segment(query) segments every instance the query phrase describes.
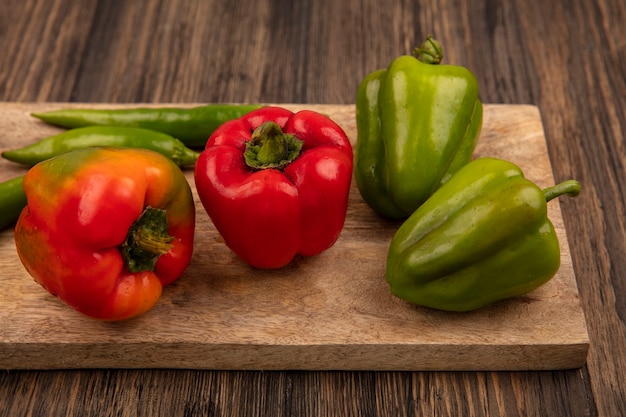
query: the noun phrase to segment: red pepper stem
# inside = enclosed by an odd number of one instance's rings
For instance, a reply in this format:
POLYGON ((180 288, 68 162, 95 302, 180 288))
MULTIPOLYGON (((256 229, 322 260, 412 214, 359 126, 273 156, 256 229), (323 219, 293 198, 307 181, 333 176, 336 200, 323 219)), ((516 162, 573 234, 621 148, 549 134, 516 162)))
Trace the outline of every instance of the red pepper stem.
POLYGON ((175 239, 168 234, 168 228, 165 210, 147 207, 142 214, 133 224, 129 229, 126 240, 122 245, 121 250, 125 265, 129 272, 153 271, 159 257, 164 254, 170 251, 172 247, 171 242, 175 239))
POLYGON ((437 65, 441 63, 443 59, 443 52, 441 46, 437 40, 433 39, 429 34, 425 41, 418 47, 414 49, 413 53, 420 61, 424 63, 433 65, 437 65))
POLYGON ((270 121, 264 123, 255 129, 250 140, 246 144, 246 148, 244 154, 244 158, 248 166, 254 169, 265 169, 269 168, 284 169, 288 164, 292 162, 299 156, 303 142, 295 137, 295 135, 283 132, 280 126, 274 122, 270 121))
POLYGON ((172 241, 172 237, 168 236, 161 236, 157 234, 150 230, 139 230, 137 234, 137 239, 136 243, 138 247, 142 250, 155 254, 161 255, 167 253, 171 248, 170 242, 172 241))
POLYGON ((545 196, 546 202, 565 194, 571 197, 575 197, 580 193, 581 189, 581 185, 578 181, 574 180, 568 180, 561 183, 544 189, 543 191, 545 196))

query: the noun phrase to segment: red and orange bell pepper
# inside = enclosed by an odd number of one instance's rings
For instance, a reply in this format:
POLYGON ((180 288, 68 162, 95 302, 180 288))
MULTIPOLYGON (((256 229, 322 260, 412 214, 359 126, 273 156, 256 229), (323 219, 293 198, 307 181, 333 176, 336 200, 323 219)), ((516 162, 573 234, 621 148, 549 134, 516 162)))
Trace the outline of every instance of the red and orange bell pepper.
POLYGON ((87 148, 69 152, 36 165, 24 176, 23 183, 27 204, 16 223, 15 240, 18 254, 26 269, 38 283, 71 307, 90 317, 106 320, 121 320, 137 316, 150 310, 160 298, 163 287, 177 280, 189 264, 192 254, 195 223, 195 208, 190 188, 182 171, 166 157, 153 151, 137 149, 87 148))
POLYGON ((318 254, 332 246, 338 238, 345 222, 353 163, 352 147, 344 131, 327 116, 306 110, 295 113, 281 107, 263 107, 235 120, 224 123, 210 137, 196 164, 195 179, 199 196, 209 216, 231 250, 251 266, 259 268, 280 268, 291 262, 296 255, 310 256, 318 254))

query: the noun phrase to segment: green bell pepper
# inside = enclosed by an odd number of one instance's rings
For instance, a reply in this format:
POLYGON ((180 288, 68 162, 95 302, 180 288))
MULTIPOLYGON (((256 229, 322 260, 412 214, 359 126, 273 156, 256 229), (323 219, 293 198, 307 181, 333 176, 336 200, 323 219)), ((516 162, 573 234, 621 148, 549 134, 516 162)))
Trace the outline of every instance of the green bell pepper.
POLYGON ((388 253, 386 275, 392 294, 415 304, 450 311, 470 311, 499 300, 525 294, 549 281, 560 268, 560 247, 554 228, 547 216, 547 201, 564 194, 575 196, 580 192, 580 184, 573 179, 543 190, 525 177, 521 169, 511 162, 492 158, 481 158, 468 163, 440 188, 401 225, 392 239, 388 253))
POLYGON ((366 76, 358 87, 356 100, 357 141, 355 149, 355 179, 359 190, 366 203, 381 216, 393 219, 405 219, 460 168, 471 160, 482 126, 483 109, 476 78, 467 68, 451 65, 439 65, 442 58, 441 48, 435 39, 429 38, 415 51, 416 56, 401 56, 392 61, 387 69, 374 71, 366 76))

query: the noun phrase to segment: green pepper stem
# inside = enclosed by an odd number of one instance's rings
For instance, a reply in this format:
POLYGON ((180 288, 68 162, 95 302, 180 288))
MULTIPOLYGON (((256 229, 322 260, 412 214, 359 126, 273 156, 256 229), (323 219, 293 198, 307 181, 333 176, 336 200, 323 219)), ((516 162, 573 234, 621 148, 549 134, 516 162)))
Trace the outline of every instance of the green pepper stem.
POLYGON ((254 169, 265 169, 269 168, 282 169, 295 160, 299 155, 304 142, 296 138, 295 135, 283 132, 280 126, 274 122, 269 121, 264 123, 255 129, 250 140, 246 144, 246 148, 244 154, 244 158, 248 166, 254 169))
POLYGON ((129 272, 153 271, 159 257, 171 250, 174 237, 169 236, 165 210, 147 207, 141 215, 130 227, 125 241, 122 245, 121 250, 125 265, 129 272))
POLYGON ((424 63, 433 65, 437 65, 441 63, 443 59, 443 52, 441 46, 437 40, 433 39, 429 34, 425 41, 418 47, 414 49, 413 53, 420 61, 424 63))
POLYGON ((181 147, 176 151, 172 157, 172 159, 178 166, 183 167, 190 167, 194 166, 197 161, 199 157, 200 153, 192 149, 188 148, 181 143, 181 147))
POLYGON ((565 194, 571 197, 575 197, 580 193, 581 189, 581 185, 578 181, 574 180, 568 180, 561 183, 544 189, 543 191, 545 196, 546 202, 565 194))

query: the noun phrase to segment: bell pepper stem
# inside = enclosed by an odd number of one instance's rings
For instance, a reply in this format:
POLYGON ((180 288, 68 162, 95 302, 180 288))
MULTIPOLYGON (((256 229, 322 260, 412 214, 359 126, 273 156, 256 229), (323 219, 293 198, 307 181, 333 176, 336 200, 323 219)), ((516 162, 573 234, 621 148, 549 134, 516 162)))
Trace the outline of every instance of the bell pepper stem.
POLYGON ((173 245, 169 244, 175 239, 168 234, 168 228, 165 210, 147 207, 142 214, 133 224, 130 228, 125 241, 122 246, 122 254, 126 268, 131 272, 152 271, 159 257, 169 251, 173 245))
POLYGON ((433 65, 437 65, 441 63, 443 59, 443 52, 441 46, 438 41, 434 39, 429 35, 428 35, 425 41, 418 47, 414 49, 413 53, 420 61, 424 63, 433 65))
POLYGON ((269 168, 284 169, 288 164, 292 162, 299 156, 303 143, 292 134, 283 132, 281 128, 277 123, 269 121, 261 125, 255 129, 250 140, 246 144, 246 149, 244 153, 244 158, 248 166, 254 169, 265 169, 269 168))
POLYGON ((545 196, 546 202, 565 194, 571 197, 575 197, 580 193, 581 189, 581 185, 578 181, 574 180, 568 180, 563 182, 547 188, 543 190, 545 196))

